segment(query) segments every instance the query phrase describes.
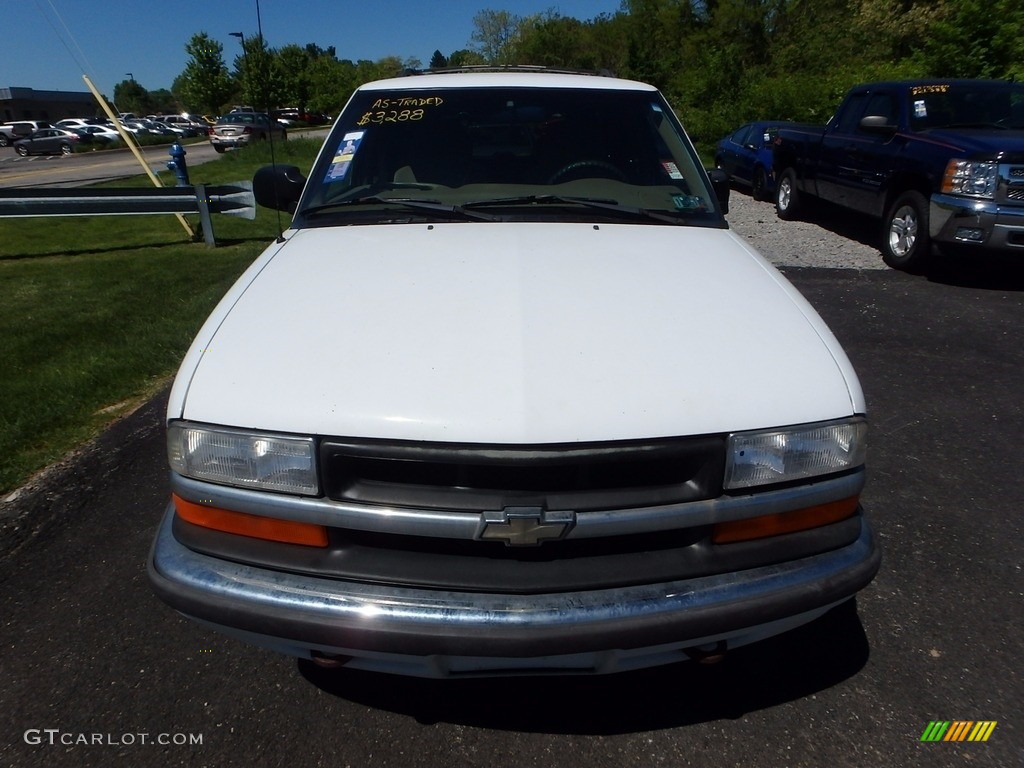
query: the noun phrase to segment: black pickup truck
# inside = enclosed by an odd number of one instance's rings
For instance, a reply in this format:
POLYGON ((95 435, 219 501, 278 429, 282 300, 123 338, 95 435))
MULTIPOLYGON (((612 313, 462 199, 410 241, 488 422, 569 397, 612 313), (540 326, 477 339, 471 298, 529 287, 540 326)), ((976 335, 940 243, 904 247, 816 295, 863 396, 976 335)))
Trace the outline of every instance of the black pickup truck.
POLYGON ((777 180, 776 209, 781 219, 796 219, 811 199, 819 199, 881 218, 880 246, 885 262, 896 269, 920 271, 935 246, 947 251, 988 249, 1024 255, 1024 84, 990 80, 930 80, 863 84, 852 89, 824 128, 801 126, 779 129, 772 156, 777 180))

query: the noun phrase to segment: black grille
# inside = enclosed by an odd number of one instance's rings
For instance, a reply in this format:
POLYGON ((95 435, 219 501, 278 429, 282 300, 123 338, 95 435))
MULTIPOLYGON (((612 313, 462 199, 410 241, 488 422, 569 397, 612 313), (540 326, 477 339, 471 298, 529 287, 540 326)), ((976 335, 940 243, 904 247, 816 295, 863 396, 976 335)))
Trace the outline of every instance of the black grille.
POLYGON ((326 494, 334 500, 402 507, 468 511, 497 510, 507 506, 526 505, 578 511, 630 508, 693 501, 720 496, 725 447, 724 436, 698 438, 528 446, 463 445, 333 439, 321 443, 321 463, 326 494))
POLYGON ((1024 184, 1012 184, 1007 187, 1007 191, 1006 195, 1008 200, 1020 201, 1024 201, 1024 184))

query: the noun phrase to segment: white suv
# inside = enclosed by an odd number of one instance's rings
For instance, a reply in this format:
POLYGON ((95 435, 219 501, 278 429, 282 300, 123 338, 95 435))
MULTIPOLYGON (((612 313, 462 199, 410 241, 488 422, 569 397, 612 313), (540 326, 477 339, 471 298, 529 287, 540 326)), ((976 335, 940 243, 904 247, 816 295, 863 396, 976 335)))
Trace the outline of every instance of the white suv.
POLYGON ((290 228, 248 269, 210 317, 183 361, 167 410, 172 497, 154 544, 148 573, 159 597, 181 612, 236 637, 328 665, 428 676, 618 671, 692 658, 706 659, 809 621, 849 599, 875 576, 881 557, 858 501, 864 481, 865 404, 857 378, 841 348, 807 301, 726 224, 728 180, 705 172, 674 113, 656 89, 640 83, 587 75, 508 71, 419 75, 364 85, 354 93, 305 180, 296 167, 266 168, 253 181, 259 202, 295 213, 290 228))
POLYGON ((5 147, 11 145, 14 141, 26 138, 36 131, 41 129, 54 127, 49 122, 43 121, 26 120, 11 122, 0 124, 0 147, 5 147))

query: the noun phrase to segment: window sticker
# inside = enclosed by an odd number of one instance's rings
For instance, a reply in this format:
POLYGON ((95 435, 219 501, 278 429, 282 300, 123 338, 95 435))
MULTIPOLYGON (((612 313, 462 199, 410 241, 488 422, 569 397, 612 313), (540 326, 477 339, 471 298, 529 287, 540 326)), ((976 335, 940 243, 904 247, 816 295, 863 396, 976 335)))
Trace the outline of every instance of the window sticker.
POLYGON ((328 170, 324 182, 328 183, 341 180, 345 178, 365 134, 364 130, 345 134, 328 170))
POLYGON ((674 161, 665 160, 661 162, 664 169, 671 179, 676 180, 681 180, 684 178, 678 167, 674 161))
POLYGON ((927 110, 926 105, 924 99, 920 100, 915 100, 913 105, 914 111, 914 116, 917 118, 923 118, 927 117, 927 110))
POLYGON ((686 195, 678 194, 672 196, 673 203, 677 210, 695 210, 704 208, 704 202, 701 197, 694 195, 686 195))
POLYGON ((950 84, 930 84, 928 85, 924 85, 914 86, 910 88, 910 93, 915 96, 933 93, 937 93, 941 94, 950 92, 950 84))

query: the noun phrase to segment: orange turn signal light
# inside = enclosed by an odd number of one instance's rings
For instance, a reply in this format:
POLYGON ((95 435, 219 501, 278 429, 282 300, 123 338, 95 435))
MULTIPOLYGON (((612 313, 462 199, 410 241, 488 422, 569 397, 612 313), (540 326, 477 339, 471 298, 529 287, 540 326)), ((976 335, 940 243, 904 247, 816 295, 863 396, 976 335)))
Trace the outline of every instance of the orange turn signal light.
POLYGON ((819 527, 851 517, 857 510, 859 503, 859 495, 849 498, 803 509, 715 524, 712 534, 712 542, 716 544, 729 543, 758 539, 819 527))
POLYGON ((226 510, 186 500, 173 493, 172 498, 177 514, 185 521, 206 528, 265 540, 319 547, 326 547, 328 543, 327 529, 320 525, 279 519, 226 510))

